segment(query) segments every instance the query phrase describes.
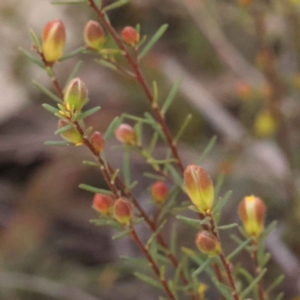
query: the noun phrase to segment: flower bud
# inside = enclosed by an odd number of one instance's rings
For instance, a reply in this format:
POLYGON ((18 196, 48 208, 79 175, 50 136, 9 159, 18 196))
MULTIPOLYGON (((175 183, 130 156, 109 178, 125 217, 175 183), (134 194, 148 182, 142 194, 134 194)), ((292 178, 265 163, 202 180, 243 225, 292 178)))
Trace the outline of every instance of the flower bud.
POLYGON ((60 20, 54 20, 47 23, 47 24, 44 28, 43 32, 42 33, 42 45, 43 53, 44 57, 47 62, 52 63, 58 60, 62 57, 65 44, 66 37, 65 28, 63 22, 60 20))
POLYGON ((126 199, 124 198, 120 198, 116 200, 114 204, 114 217, 120 224, 125 225, 129 223, 131 219, 132 215, 132 206, 130 202, 126 199))
MULTIPOLYGON (((67 141, 78 146, 82 144, 83 143, 83 139, 81 135, 74 126, 68 130, 61 133, 61 137, 67 141)), ((70 123, 61 119, 58 122, 58 129, 62 128, 70 124, 70 123)))
POLYGON ((113 206, 113 200, 110 196, 101 194, 95 194, 92 207, 98 212, 105 215, 111 215, 111 211, 113 206))
POLYGON ((84 34, 83 32, 84 40, 85 42, 88 47, 91 48, 95 50, 102 48, 103 45, 106 39, 105 36, 104 32, 101 26, 98 22, 90 20, 86 25, 84 29, 84 34))
POLYGON ((97 152, 102 152, 105 144, 105 141, 101 133, 99 132, 94 132, 94 133, 91 138, 91 141, 92 145, 97 152))
POLYGON ((136 134, 134 130, 130 125, 126 124, 121 124, 117 129, 115 132, 115 135, 116 137, 121 143, 129 145, 135 145, 136 143, 136 134))
POLYGON ((74 78, 74 79, 70 81, 66 89, 64 96, 64 101, 66 105, 66 108, 72 112, 79 112, 82 108, 87 102, 88 100, 87 95, 87 91, 86 87, 84 83, 81 79, 77 78, 74 78))
POLYGON ((253 127, 255 135, 260 138, 267 138, 272 137, 275 133, 278 127, 278 121, 274 114, 272 113, 268 110, 263 110, 258 113, 258 114, 255 119, 253 127))
POLYGON ((130 26, 126 26, 122 31, 122 38, 124 42, 131 46, 136 46, 138 43, 140 39, 140 35, 139 34, 136 30, 136 29, 130 26))
POLYGON ((160 181, 157 181, 151 188, 151 195, 153 199, 157 204, 161 204, 167 199, 168 195, 168 187, 165 185, 166 184, 160 181))
POLYGON ((220 254, 221 250, 220 242, 218 240, 212 233, 206 230, 202 230, 204 231, 201 231, 197 234, 195 242, 198 249, 203 253, 209 256, 215 256, 219 254, 220 254))
POLYGON ((214 197, 214 188, 213 183, 210 177, 204 169, 199 166, 193 165, 189 165, 184 172, 184 182, 186 191, 190 198, 193 203, 201 213, 209 212, 213 205, 214 197))
POLYGON ((264 229, 264 223, 265 217, 266 207, 262 200, 259 198, 252 195, 250 196, 244 197, 244 198, 239 205, 238 209, 238 213, 241 220, 243 224, 244 228, 248 235, 258 238, 260 236, 264 229))

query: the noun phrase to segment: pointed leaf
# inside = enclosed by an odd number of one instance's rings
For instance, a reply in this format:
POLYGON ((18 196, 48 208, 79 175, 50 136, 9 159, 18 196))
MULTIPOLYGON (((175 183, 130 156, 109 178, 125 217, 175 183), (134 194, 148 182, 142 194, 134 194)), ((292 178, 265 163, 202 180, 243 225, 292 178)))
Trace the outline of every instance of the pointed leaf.
POLYGON ((151 49, 162 36, 165 32, 167 30, 168 26, 169 25, 165 24, 163 25, 162 25, 150 40, 146 46, 145 46, 141 52, 138 57, 138 59, 142 59, 151 49))
POLYGON ((19 50, 21 52, 32 62, 43 69, 45 69, 45 67, 43 63, 38 59, 36 58, 26 50, 24 48, 20 47, 19 50))
POLYGON ((171 105, 173 101, 174 100, 179 88, 180 84, 182 83, 182 79, 179 79, 173 84, 171 89, 162 107, 161 112, 163 114, 165 114, 171 105))
POLYGON ((95 113, 101 109, 101 107, 99 106, 86 111, 79 114, 76 118, 77 121, 81 120, 95 113))
POLYGON ((97 193, 101 194, 110 195, 112 194, 111 191, 106 190, 98 188, 96 188, 92 186, 85 184, 81 184, 80 183, 79 188, 93 193, 97 193))
POLYGON ((45 87, 41 85, 41 84, 36 81, 33 81, 33 84, 38 88, 45 94, 50 97, 50 98, 56 102, 61 103, 63 103, 62 99, 61 99, 56 95, 45 87))

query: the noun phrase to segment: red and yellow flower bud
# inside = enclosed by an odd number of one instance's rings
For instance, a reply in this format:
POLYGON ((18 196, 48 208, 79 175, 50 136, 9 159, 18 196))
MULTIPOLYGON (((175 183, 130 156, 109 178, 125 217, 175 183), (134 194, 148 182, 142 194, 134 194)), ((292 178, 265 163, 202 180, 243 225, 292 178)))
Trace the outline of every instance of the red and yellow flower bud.
POLYGON ((129 145, 135 145, 137 140, 136 134, 134 130, 130 125, 126 124, 121 124, 117 129, 115 132, 115 135, 116 137, 121 143, 129 145))
POLYGON ((65 44, 66 38, 65 28, 63 22, 60 20, 54 20, 47 23, 47 24, 44 28, 43 32, 42 33, 42 46, 43 54, 45 59, 48 63, 52 63, 58 60, 62 57, 65 44))
POLYGON ((168 195, 168 187, 165 185, 166 184, 160 181, 157 181, 153 186, 152 184, 151 191, 151 195, 153 199, 157 204, 161 204, 167 199, 168 195))
POLYGON ((116 200, 114 204, 114 217, 121 225, 125 225, 129 223, 130 223, 132 216, 132 206, 130 202, 126 199, 124 198, 120 198, 116 200))
POLYGON ((123 41, 127 44, 131 46, 135 46, 139 43, 140 37, 139 33, 136 30, 136 29, 130 26, 126 26, 122 31, 122 33, 121 33, 123 41))
POLYGON ((214 188, 213 183, 210 177, 204 169, 199 166, 193 165, 189 165, 184 172, 184 179, 185 189, 190 198, 193 203, 201 213, 206 213, 210 211, 213 205, 214 197, 214 188))
POLYGON ((90 20, 85 26, 83 36, 84 36, 84 40, 87 46, 92 49, 97 50, 102 48, 104 44, 106 39, 105 36, 103 29, 99 23, 95 21, 90 20))
POLYGON ((83 81, 79 78, 73 78, 69 83, 66 89, 64 96, 64 100, 67 111, 68 110, 72 112, 79 112, 82 108, 88 101, 88 96, 87 98, 88 93, 85 85, 83 81))
MULTIPOLYGON (((71 143, 76 145, 77 146, 81 145, 83 143, 83 139, 81 135, 77 130, 75 127, 73 127, 69 129, 60 134, 62 138, 71 143)), ((58 122, 58 129, 60 129, 70 124, 70 123, 61 119, 58 122)))
POLYGON ((101 194, 95 194, 93 201, 93 205, 92 206, 96 211, 100 213, 108 216, 111 215, 112 210, 113 206, 113 200, 110 196, 101 194))
POLYGON ((203 253, 209 256, 215 256, 221 253, 221 248, 220 243, 216 237, 210 232, 206 230, 202 230, 204 231, 201 231, 197 234, 195 242, 198 249, 203 253))
POLYGON ((91 138, 91 141, 92 145, 96 151, 100 153, 101 151, 102 153, 105 143, 105 141, 101 133, 99 132, 94 132, 94 133, 91 138))
POLYGON ((266 207, 262 200, 259 198, 252 195, 244 198, 239 205, 238 209, 238 213, 241 220, 243 224, 244 228, 248 235, 258 238, 260 236, 264 229, 264 223, 265 219, 266 207))

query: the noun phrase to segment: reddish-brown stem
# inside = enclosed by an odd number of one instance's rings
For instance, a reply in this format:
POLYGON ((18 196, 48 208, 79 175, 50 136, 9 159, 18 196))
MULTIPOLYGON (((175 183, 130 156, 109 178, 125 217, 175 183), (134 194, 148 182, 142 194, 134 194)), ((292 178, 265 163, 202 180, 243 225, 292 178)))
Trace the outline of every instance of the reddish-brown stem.
POLYGON ((131 233, 130 235, 141 251, 142 252, 149 262, 151 267, 158 278, 169 297, 170 299, 174 299, 175 300, 175 297, 173 293, 170 289, 164 277, 162 275, 161 277, 160 271, 157 265, 154 260, 150 254, 148 250, 145 246, 141 241, 132 225, 131 228, 131 233))
MULTIPOLYGON (((251 254, 253 261, 255 269, 256 276, 259 276, 261 272, 261 268, 260 268, 258 260, 258 256, 257 241, 253 239, 252 244, 253 249, 251 254)), ((263 286, 262 281, 259 281, 257 284, 259 299, 259 300, 263 300, 265 299, 263 286)))
POLYGON ((230 286, 232 290, 232 297, 236 300, 240 300, 239 296, 238 295, 234 280, 231 270, 230 265, 225 256, 222 251, 219 255, 220 258, 223 266, 225 270, 228 280, 230 286))
MULTIPOLYGON (((232 295, 234 299, 235 300, 240 300, 235 284, 230 264, 227 260, 222 250, 221 249, 221 254, 220 252, 219 257, 221 261, 223 266, 230 286, 232 291, 232 295)), ((209 212, 208 212, 204 215, 208 217, 209 217, 210 226, 210 230, 220 242, 219 236, 216 228, 215 221, 213 215, 209 212)), ((201 213, 200 218, 203 218, 203 216, 201 213)))
MULTIPOLYGON (((223 277, 219 266, 215 261, 212 265, 217 278, 220 283, 224 283, 223 281, 223 277)), ((225 297, 223 296, 222 295, 221 300, 225 300, 225 297)))
POLYGON ((163 115, 154 101, 153 95, 146 82, 145 79, 140 70, 139 65, 136 60, 131 56, 122 42, 119 36, 116 31, 111 25, 105 16, 105 15, 97 6, 93 0, 89 0, 89 3, 93 10, 95 11, 103 25, 110 34, 116 43, 119 49, 123 52, 126 59, 136 77, 135 79, 139 84, 143 90, 153 110, 155 116, 160 125, 166 139, 166 141, 171 151, 173 156, 176 160, 176 163, 180 171, 183 172, 184 168, 181 160, 178 153, 176 146, 173 141, 172 137, 163 115))

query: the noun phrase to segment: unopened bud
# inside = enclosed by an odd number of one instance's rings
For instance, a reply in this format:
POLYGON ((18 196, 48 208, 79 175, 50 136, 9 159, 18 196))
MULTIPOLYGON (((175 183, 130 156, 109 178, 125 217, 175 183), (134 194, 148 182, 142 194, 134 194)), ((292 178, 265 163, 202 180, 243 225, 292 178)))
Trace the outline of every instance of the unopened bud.
POLYGON ((114 204, 114 217, 120 224, 125 225, 129 223, 131 219, 132 215, 132 206, 130 202, 126 199, 124 198, 120 198, 116 200, 114 204))
POLYGON ((52 63, 58 60, 62 57, 65 44, 66 38, 65 28, 63 22, 60 20, 54 20, 47 23, 47 24, 44 28, 43 32, 42 33, 42 45, 43 53, 44 57, 47 62, 52 63))
POLYGON ((83 81, 79 78, 73 78, 69 83, 66 89, 64 96, 64 101, 67 109, 71 111, 72 112, 79 112, 82 108, 88 101, 87 95, 88 93, 85 85, 83 81))
POLYGON ((253 125, 255 135, 260 138, 268 138, 273 136, 277 130, 278 126, 278 121, 276 117, 271 111, 267 110, 263 110, 258 113, 254 122, 254 127, 253 125))
POLYGON ((86 25, 84 29, 84 40, 87 46, 95 50, 101 49, 106 39, 105 36, 104 32, 101 26, 98 22, 90 20, 86 25))
POLYGON ((156 203, 161 204, 167 199, 168 195, 168 187, 163 182, 159 181, 152 185, 151 190, 151 195, 153 199, 156 203))
POLYGON ((136 29, 130 26, 126 26, 122 31, 122 38, 124 42, 131 46, 135 46, 139 43, 140 37, 139 33, 136 30, 136 29))
MULTIPOLYGON (((67 141, 78 146, 82 144, 83 143, 83 139, 81 135, 77 130, 75 127, 71 127, 71 128, 61 133, 61 137, 67 141)), ((62 128, 70 124, 70 123, 61 119, 58 122, 58 129, 62 128)))
POLYGON ((110 196, 101 194, 95 194, 92 207, 98 212, 105 215, 111 215, 111 213, 113 205, 113 200, 110 196))
POLYGON ((204 169, 199 166, 193 165, 189 165, 184 172, 184 182, 186 191, 190 198, 193 203, 201 213, 205 213, 209 212, 213 205, 214 197, 214 188, 213 183, 210 177, 204 169))
POLYGON ((195 242, 198 249, 203 253, 209 256, 215 256, 219 254, 220 254, 221 250, 220 242, 218 240, 212 233, 206 230, 202 230, 204 231, 201 231, 197 234, 195 242))
POLYGON ((117 129, 115 132, 115 135, 116 137, 121 143, 129 145, 135 145, 136 143, 136 134, 134 130, 130 125, 126 124, 121 124, 117 129))
POLYGON ((100 153, 101 151, 102 153, 105 143, 105 141, 101 133, 99 132, 94 132, 94 133, 91 138, 91 141, 92 145, 96 151, 100 153))
POLYGON ((252 195, 250 196, 244 197, 244 198, 239 205, 238 209, 238 213, 241 220, 243 224, 244 228, 248 235, 258 238, 264 230, 264 226, 266 207, 262 200, 259 198, 252 195))

